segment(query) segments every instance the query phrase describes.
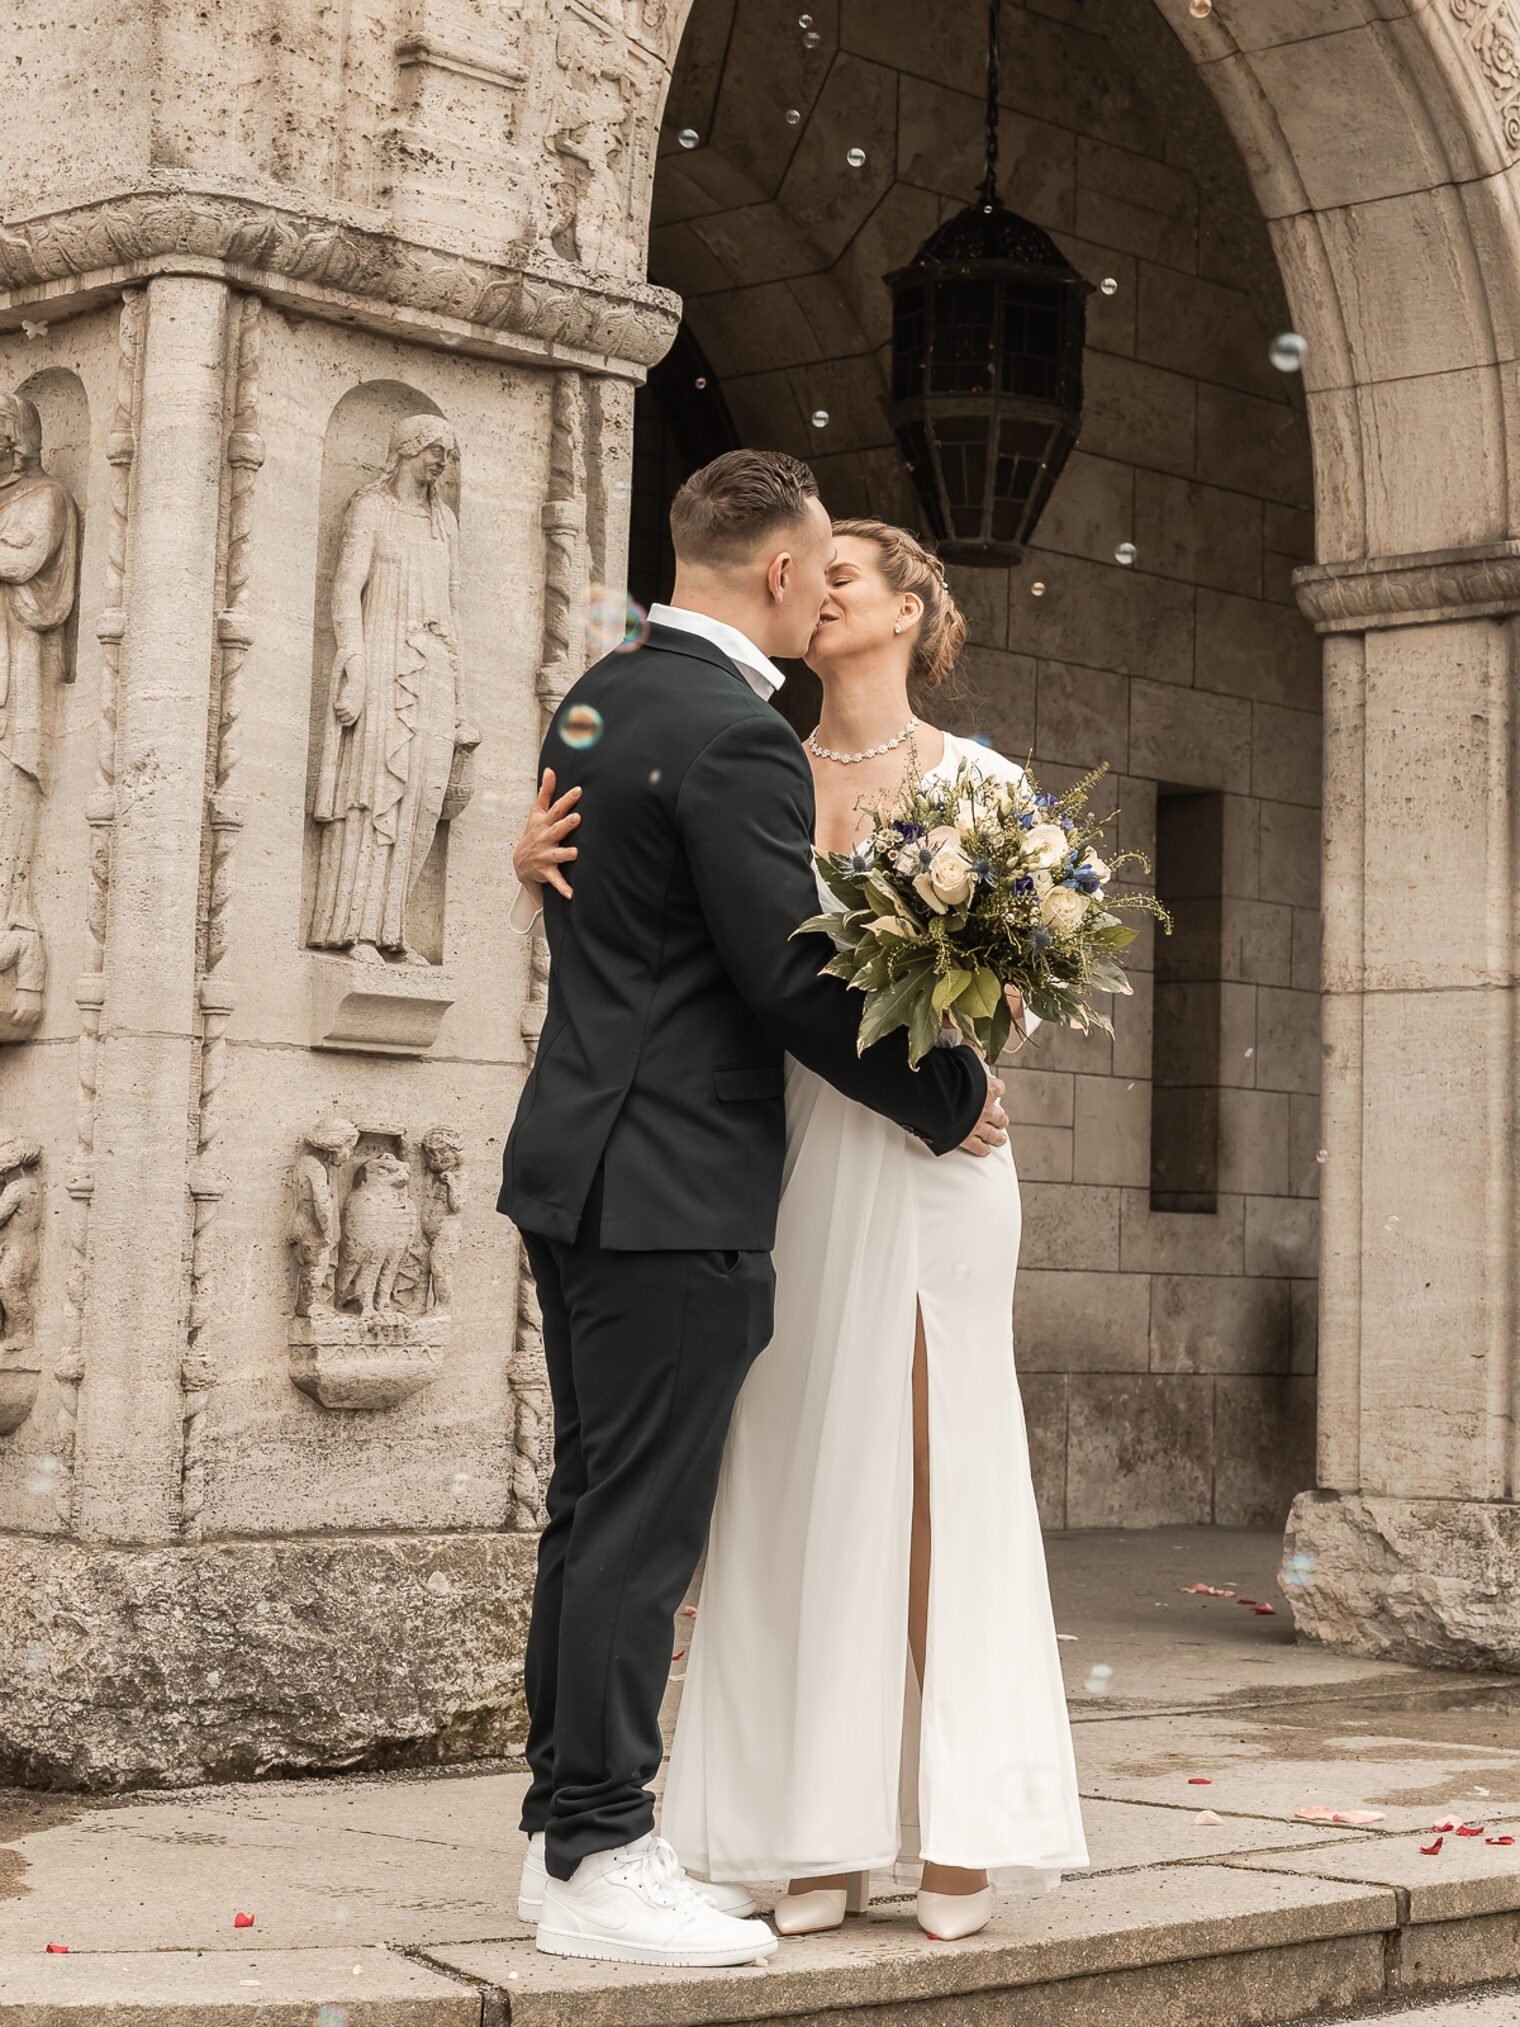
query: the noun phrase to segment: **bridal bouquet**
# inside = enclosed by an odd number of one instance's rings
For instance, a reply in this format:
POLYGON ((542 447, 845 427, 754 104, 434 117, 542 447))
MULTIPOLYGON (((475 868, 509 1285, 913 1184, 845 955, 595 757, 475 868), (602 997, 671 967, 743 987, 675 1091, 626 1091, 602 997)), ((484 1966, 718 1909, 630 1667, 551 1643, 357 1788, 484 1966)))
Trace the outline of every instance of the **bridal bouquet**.
POLYGON ((795 933, 826 932, 841 947, 823 970, 865 994, 857 1048, 862 1051, 898 1026, 908 1027, 910 1060, 916 1068, 948 1020, 993 1063, 1006 1045, 1013 1020, 1005 989, 1014 987, 1042 1021, 1113 1034, 1110 1019, 1092 1003, 1093 995, 1131 992, 1117 955, 1138 933, 1119 919, 1118 910, 1144 911, 1170 929, 1169 917, 1154 893, 1112 891, 1111 884, 1127 865, 1150 871, 1139 852, 1100 856, 1101 835, 1112 817, 1096 818, 1086 808, 1089 791, 1107 770, 1100 768, 1060 796, 1041 794, 1026 775, 1018 787, 988 778, 964 762, 955 777, 910 785, 891 815, 849 854, 816 853, 820 877, 844 910, 814 916, 795 933))

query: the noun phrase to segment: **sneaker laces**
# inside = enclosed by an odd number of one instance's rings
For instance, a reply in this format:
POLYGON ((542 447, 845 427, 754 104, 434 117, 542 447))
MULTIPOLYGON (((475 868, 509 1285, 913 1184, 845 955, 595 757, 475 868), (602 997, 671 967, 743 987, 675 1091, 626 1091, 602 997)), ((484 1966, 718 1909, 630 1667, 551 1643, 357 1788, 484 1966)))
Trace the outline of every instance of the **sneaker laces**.
POLYGON ((707 1903, 687 1876, 672 1845, 656 1835, 639 1855, 639 1867, 634 1882, 639 1889, 658 1904, 674 1911, 690 1913, 709 1911, 707 1903))

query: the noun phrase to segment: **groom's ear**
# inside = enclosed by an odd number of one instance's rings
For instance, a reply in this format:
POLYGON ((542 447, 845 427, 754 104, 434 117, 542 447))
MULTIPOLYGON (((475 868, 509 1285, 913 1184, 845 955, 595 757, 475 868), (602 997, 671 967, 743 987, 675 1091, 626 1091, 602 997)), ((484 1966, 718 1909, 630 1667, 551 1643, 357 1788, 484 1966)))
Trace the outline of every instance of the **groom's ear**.
POLYGON ((790 550, 782 549, 771 558, 766 573, 766 586, 768 594, 774 603, 781 603, 790 587, 794 572, 794 557, 790 550))

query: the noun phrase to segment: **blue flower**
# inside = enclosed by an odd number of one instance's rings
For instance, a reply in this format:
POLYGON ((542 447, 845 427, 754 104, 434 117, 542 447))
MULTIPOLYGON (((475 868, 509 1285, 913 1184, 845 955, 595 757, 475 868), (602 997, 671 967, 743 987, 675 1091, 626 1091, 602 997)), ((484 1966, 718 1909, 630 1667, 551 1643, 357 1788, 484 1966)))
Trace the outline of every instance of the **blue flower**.
POLYGON ((874 852, 868 843, 854 846, 850 855, 851 870, 857 874, 869 873, 874 864, 874 852))
POLYGON ((985 882, 990 881, 993 875, 993 868, 990 862, 985 858, 979 857, 971 861, 973 871, 979 880, 985 882))
POLYGON ((1034 891, 1034 883, 1032 877, 1026 876, 1018 876, 1013 879, 1013 890, 1017 893, 1029 893, 1034 891))
POLYGON ((925 826, 902 820, 896 820, 892 826, 901 838, 906 842, 925 835, 925 826))
POLYGON ((1042 926, 1037 926, 1033 931, 1031 941, 1035 952, 1042 952, 1049 947, 1053 939, 1050 931, 1042 926))
POLYGON ((1019 812, 1017 820, 1019 827, 1026 831, 1033 828, 1036 820, 1035 813, 1031 810, 1019 812))

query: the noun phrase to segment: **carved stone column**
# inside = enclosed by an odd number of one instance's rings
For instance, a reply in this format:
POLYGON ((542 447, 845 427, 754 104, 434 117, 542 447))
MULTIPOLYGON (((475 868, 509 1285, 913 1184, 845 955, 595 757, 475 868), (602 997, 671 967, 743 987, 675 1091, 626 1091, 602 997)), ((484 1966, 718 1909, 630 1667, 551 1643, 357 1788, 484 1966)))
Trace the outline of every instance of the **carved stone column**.
POLYGON ((185 1213, 191 1150, 185 1115, 197 1041, 198 896, 217 583, 228 289, 220 281, 163 276, 146 286, 139 433, 128 539, 131 567, 127 585, 118 717, 110 911, 105 939, 105 1013, 96 1052, 95 1174, 91 1203, 91 1274, 83 1328, 89 1355, 75 1455, 77 1527, 82 1536, 120 1541, 164 1541, 176 1532, 182 1432, 181 1367, 186 1330, 185 1213))
POLYGON ((1289 1525, 1284 1576, 1302 1633, 1364 1654, 1520 1666, 1520 1624, 1512 1605, 1520 1557, 1520 1467, 1515 1414, 1520 1364, 1515 1338, 1515 907, 1513 845, 1517 780, 1514 714, 1520 543, 1312 568, 1298 573, 1299 602, 1326 638, 1324 930, 1324 1139, 1318 1490, 1297 1500, 1289 1525))

